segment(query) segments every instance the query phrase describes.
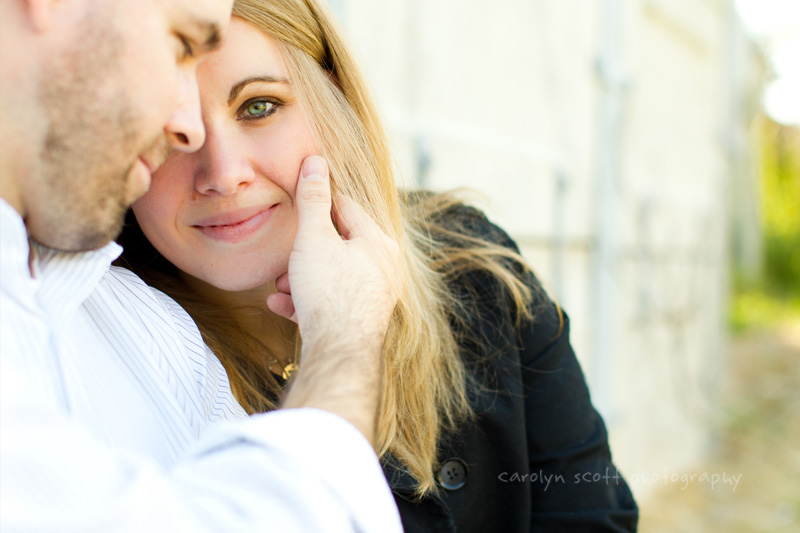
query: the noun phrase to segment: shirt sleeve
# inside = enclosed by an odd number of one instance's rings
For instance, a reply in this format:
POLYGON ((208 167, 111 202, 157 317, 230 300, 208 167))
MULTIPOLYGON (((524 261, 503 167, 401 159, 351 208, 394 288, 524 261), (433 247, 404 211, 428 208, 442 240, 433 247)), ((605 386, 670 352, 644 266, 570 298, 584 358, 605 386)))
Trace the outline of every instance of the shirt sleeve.
POLYGON ((41 402, 25 393, 24 378, 3 352, 0 414, 0 528, 3 532, 74 531, 344 531, 401 532, 398 514, 378 461, 368 442, 352 425, 334 415, 314 409, 280 411, 212 428, 189 454, 167 471, 139 457, 122 455, 96 441, 49 402, 41 402))
MULTIPOLYGON (((461 340, 462 358, 485 389, 474 392, 481 417, 477 439, 466 430, 463 434, 475 448, 471 454, 490 468, 494 467, 498 448, 503 450, 505 467, 527 463, 527 471, 515 472, 523 481, 500 480, 496 471, 482 479, 489 488, 493 482, 497 493, 515 496, 527 490, 530 513, 521 513, 522 499, 514 509, 528 524, 526 530, 542 532, 601 531, 617 532, 636 531, 638 510, 630 489, 613 464, 604 421, 592 404, 587 384, 570 342, 568 317, 550 299, 535 276, 514 261, 507 264, 532 290, 531 318, 522 320, 518 328, 516 307, 508 290, 491 272, 478 269, 456 279, 450 287, 464 302, 477 302, 466 326, 456 321, 455 331, 461 340)), ((518 247, 505 231, 490 222, 480 210, 457 204, 442 213, 440 223, 455 234, 476 237, 502 246, 519 253, 518 247)), ((471 499, 471 508, 458 507, 459 518, 481 514, 480 504, 471 499)), ((454 247, 469 246, 469 242, 446 233, 442 241, 454 247)), ((474 477, 487 475, 486 466, 474 469, 474 477)), ((485 500, 493 495, 490 490, 480 496, 485 500)), ((492 510, 482 514, 491 516, 492 510)))
MULTIPOLYGON (((570 342, 569 318, 550 299, 535 276, 518 266, 511 266, 524 278, 533 295, 530 307, 532 318, 522 322, 515 335, 515 344, 519 349, 519 369, 524 401, 524 420, 528 470, 542 479, 555 480, 551 483, 529 483, 531 503, 530 531, 636 531, 639 511, 629 487, 612 462, 605 423, 592 404, 586 380, 570 342)), ((515 323, 516 313, 511 298, 497 281, 487 277, 485 273, 476 274, 468 286, 475 288, 478 300, 483 302, 484 327, 500 344, 507 322, 515 323), (495 300, 502 294, 503 301, 495 300)), ((517 245, 502 229, 488 221, 480 211, 462 205, 451 210, 450 222, 467 235, 475 235, 519 253, 517 245)), ((500 364, 516 364, 509 361, 500 364)))
MULTIPOLYGON (((524 410, 529 470, 544 479, 558 480, 552 483, 531 483, 531 531, 597 531, 620 532, 636 531, 639 512, 631 490, 613 463, 604 421, 593 405, 586 380, 570 341, 570 319, 547 295, 537 278, 531 272, 521 273, 535 296, 530 306, 532 318, 523 322, 517 332, 524 403, 524 410)), ((487 238, 519 253, 517 245, 502 229, 489 222, 481 215, 475 222, 487 238)))
POLYGON ((569 340, 569 320, 565 313, 560 321, 559 311, 542 292, 534 320, 524 325, 521 330, 521 356, 523 385, 525 392, 525 412, 528 447, 529 471, 539 473, 544 479, 558 479, 557 483, 545 485, 531 484, 532 531, 636 531, 638 511, 630 489, 612 462, 605 423, 592 405, 586 381, 569 340))
MULTIPOLYGON (((0 489, 0 532, 132 531, 209 532, 227 531, 402 532, 398 513, 377 458, 366 438, 345 420, 321 410, 303 409, 280 411, 236 421, 208 424, 198 442, 167 469, 145 454, 123 452, 103 442, 70 415, 60 394, 58 359, 47 356, 52 334, 34 305, 14 300, 4 292, 0 301, 0 489)), ((222 382, 206 374, 197 386, 207 391, 209 381, 222 382)))

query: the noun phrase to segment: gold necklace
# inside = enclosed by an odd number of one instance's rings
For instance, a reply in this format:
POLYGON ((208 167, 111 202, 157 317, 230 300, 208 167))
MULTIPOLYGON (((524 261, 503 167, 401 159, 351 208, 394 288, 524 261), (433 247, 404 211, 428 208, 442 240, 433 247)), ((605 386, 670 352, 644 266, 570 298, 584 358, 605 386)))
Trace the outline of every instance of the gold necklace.
POLYGON ((287 363, 283 363, 276 357, 272 356, 270 362, 269 366, 271 371, 277 375, 281 376, 284 380, 288 380, 298 369, 298 364, 294 361, 287 363), (275 372, 272 368, 276 366, 281 369, 280 372, 275 372))

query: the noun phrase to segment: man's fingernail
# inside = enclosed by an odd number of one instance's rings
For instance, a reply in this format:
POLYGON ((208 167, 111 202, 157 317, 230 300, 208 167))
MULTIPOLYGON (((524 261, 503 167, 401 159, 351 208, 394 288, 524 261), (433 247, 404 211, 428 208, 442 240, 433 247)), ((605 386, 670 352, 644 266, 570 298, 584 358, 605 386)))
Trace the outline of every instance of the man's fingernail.
POLYGON ((311 156, 304 161, 302 172, 303 178, 307 180, 323 180, 323 177, 326 172, 326 164, 324 159, 320 156, 311 156))

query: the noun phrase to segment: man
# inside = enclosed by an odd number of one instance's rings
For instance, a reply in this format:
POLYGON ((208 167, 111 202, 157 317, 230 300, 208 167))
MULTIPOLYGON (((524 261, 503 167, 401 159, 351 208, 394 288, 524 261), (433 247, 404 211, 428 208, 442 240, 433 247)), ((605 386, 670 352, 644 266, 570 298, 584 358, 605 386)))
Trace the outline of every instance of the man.
POLYGON ((396 254, 396 246, 356 209, 340 215, 351 237, 344 242, 331 225, 328 171, 320 157, 305 161, 298 184, 299 228, 288 277, 279 280, 280 293, 269 302, 274 311, 297 319, 304 342, 303 362, 281 411, 227 424, 216 423, 245 417, 232 395, 223 368, 206 347, 188 315, 167 297, 150 289, 132 274, 108 267, 120 250, 113 242, 128 205, 147 190, 153 170, 162 163, 169 149, 195 151, 204 141, 195 75, 197 63, 218 43, 230 17, 230 0, 4 0, 0 5, 0 357, 0 531, 38 531, 239 531, 267 529, 299 531, 401 531, 396 509, 369 441, 374 438, 380 387, 382 337, 395 300, 373 250, 396 254))

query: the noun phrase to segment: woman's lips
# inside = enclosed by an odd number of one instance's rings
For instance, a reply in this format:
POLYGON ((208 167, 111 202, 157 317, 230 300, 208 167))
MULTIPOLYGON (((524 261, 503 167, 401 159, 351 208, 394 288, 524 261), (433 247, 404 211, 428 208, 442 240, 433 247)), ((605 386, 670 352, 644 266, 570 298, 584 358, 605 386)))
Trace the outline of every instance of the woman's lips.
POLYGON ((232 243, 239 242, 248 238, 262 227, 275 211, 277 204, 267 208, 247 209, 226 213, 214 215, 201 220, 191 226, 212 239, 232 243))

